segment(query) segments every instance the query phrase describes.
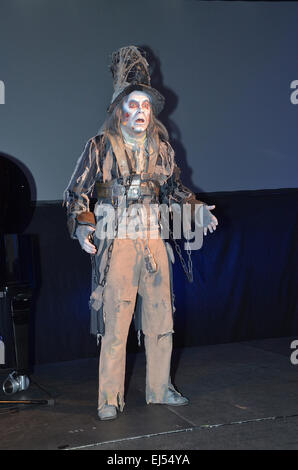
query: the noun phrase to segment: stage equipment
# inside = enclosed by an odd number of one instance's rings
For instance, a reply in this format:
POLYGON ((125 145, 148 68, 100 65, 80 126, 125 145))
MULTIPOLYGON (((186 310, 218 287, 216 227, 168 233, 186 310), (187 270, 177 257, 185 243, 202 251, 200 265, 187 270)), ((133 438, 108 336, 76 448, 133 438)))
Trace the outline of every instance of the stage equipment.
POLYGON ((0 235, 0 253, 2 262, 0 292, 0 334, 2 338, 4 353, 4 365, 10 369, 14 369, 3 383, 3 392, 10 395, 27 389, 30 383, 29 376, 29 330, 30 312, 32 301, 32 289, 29 283, 22 280, 29 277, 26 271, 30 257, 31 247, 30 239, 28 236, 11 234, 0 235), (25 254, 21 255, 21 251, 25 254))
MULTIPOLYGON (((29 362, 29 335, 30 317, 32 313, 32 305, 33 293, 36 287, 33 265, 33 236, 22 234, 30 222, 34 213, 36 196, 33 178, 28 169, 20 162, 8 155, 0 154, 0 336, 1 340, 0 347, 0 369, 11 370, 8 376, 3 383, 3 390, 6 395, 10 395, 27 390, 30 384, 29 375, 30 371, 29 362)), ((29 400, 22 396, 22 400, 0 400, 0 404, 43 404, 54 400, 29 400)))

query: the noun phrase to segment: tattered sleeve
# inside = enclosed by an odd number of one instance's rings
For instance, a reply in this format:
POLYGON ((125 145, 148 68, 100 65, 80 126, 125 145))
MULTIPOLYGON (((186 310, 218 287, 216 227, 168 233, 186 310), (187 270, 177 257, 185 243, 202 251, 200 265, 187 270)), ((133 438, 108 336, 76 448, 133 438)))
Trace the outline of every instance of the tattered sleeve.
POLYGON ((64 203, 67 208, 67 223, 71 238, 76 238, 75 232, 78 224, 85 224, 95 226, 95 220, 93 212, 90 211, 89 202, 95 183, 100 173, 99 159, 100 149, 100 142, 97 136, 88 140, 82 153, 77 162, 75 169, 68 185, 64 193, 64 203))

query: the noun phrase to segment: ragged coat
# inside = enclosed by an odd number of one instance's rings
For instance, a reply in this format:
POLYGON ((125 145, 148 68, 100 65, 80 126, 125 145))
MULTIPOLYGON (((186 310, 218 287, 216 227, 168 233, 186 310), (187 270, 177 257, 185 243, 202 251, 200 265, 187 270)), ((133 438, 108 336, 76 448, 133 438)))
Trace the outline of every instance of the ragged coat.
MULTIPOLYGON (((67 207, 67 219, 69 232, 72 238, 76 239, 76 229, 79 223, 95 227, 97 220, 90 208, 90 199, 94 190, 96 182, 103 183, 118 181, 130 176, 134 171, 133 155, 125 145, 122 136, 99 133, 88 140, 75 168, 74 172, 64 194, 64 201, 67 207)), ((152 148, 146 147, 147 168, 147 174, 152 175, 152 179, 159 182, 160 187, 159 202, 170 206, 174 203, 178 204, 189 203, 193 204, 198 203, 202 204, 189 189, 182 185, 180 178, 180 171, 175 162, 174 152, 169 142, 162 139, 158 139, 157 151, 152 148)), ((96 335, 104 335, 103 302, 103 292, 104 286, 101 285, 107 260, 109 247, 111 243, 110 239, 99 240, 95 237, 95 242, 97 249, 96 255, 91 255, 92 261, 92 285, 90 301, 91 320, 90 325, 90 333, 96 335)), ((134 318, 136 330, 141 330, 141 322, 140 305, 137 300, 134 318)), ((171 260, 173 260, 173 253, 168 243, 169 261, 170 274, 172 274, 171 260)), ((96 204, 104 204, 111 203, 110 200, 100 199, 96 204)))

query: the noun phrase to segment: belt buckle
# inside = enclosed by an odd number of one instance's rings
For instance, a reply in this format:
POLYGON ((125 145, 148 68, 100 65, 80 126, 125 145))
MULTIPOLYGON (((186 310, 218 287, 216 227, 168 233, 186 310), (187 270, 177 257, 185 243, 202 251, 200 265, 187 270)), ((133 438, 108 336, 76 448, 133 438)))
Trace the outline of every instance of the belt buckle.
POLYGON ((127 198, 129 199, 138 200, 140 196, 141 191, 140 188, 141 183, 141 179, 140 175, 134 175, 133 177, 130 185, 127 192, 127 198))

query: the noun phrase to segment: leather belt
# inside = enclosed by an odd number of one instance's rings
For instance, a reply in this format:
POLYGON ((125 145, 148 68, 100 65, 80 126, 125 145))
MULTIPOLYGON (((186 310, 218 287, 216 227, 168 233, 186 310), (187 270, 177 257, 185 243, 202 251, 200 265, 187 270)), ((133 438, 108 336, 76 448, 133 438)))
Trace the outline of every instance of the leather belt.
POLYGON ((103 183, 96 182, 96 187, 98 200, 103 198, 111 200, 117 196, 126 195, 128 201, 138 201, 144 198, 151 198, 152 201, 157 201, 159 196, 159 191, 160 187, 158 182, 151 179, 141 178, 141 175, 134 175, 127 184, 123 184, 123 181, 116 179, 109 182, 103 183))

